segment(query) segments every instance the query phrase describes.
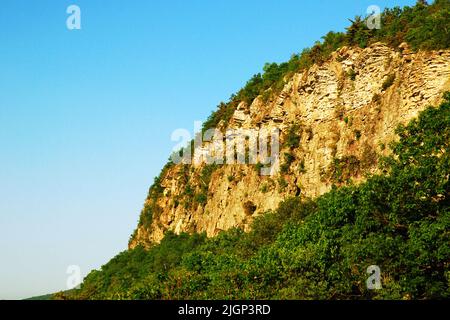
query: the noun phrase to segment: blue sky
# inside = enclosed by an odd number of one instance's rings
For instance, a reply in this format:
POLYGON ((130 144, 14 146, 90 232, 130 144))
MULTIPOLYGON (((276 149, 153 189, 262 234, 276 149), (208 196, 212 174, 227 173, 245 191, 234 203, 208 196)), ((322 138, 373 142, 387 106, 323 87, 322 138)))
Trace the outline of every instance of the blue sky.
POLYGON ((137 223, 139 213, 151 182, 166 161, 174 144, 170 139, 171 132, 178 128, 193 129, 193 121, 205 119, 220 101, 225 101, 267 62, 282 62, 288 60, 291 54, 311 45, 330 30, 342 31, 352 16, 365 14, 367 6, 374 4, 389 7, 415 4, 415 0, 377 1, 209 0, 150 1, 88 0, 2 0, 0 6, 0 299, 17 299, 66 289, 66 270, 69 265, 79 265, 84 276, 93 268, 98 268, 127 247, 127 241, 137 223), (82 30, 69 31, 66 27, 66 7, 76 3, 81 9, 82 30))

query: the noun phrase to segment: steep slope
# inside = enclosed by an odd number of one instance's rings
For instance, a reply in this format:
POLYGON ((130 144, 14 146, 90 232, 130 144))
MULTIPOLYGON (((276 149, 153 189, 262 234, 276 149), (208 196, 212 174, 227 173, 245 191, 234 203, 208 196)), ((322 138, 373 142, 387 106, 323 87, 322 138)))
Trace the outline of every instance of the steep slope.
POLYGON ((291 196, 314 198, 330 190, 333 184, 340 185, 353 181, 361 182, 367 173, 374 173, 377 169, 377 157, 388 153, 386 146, 395 139, 394 129, 415 117, 428 105, 438 105, 444 92, 450 89, 450 50, 412 52, 406 43, 402 43, 399 48, 392 48, 381 43, 375 43, 364 49, 356 47, 344 47, 333 53, 329 59, 320 65, 315 65, 286 79, 282 92, 265 102, 261 95, 249 105, 242 101, 236 109, 229 123, 219 123, 219 128, 280 128, 281 134, 280 171, 272 176, 261 176, 254 165, 169 165, 163 171, 159 181, 159 190, 147 199, 143 213, 148 219, 142 219, 135 233, 130 240, 129 247, 134 248, 138 245, 148 246, 161 240, 168 229, 176 233, 187 232, 206 232, 208 236, 215 236, 222 230, 238 227, 248 230, 254 218, 270 210, 276 209, 281 201, 291 196), (293 144, 287 142, 293 137, 299 140, 293 144))

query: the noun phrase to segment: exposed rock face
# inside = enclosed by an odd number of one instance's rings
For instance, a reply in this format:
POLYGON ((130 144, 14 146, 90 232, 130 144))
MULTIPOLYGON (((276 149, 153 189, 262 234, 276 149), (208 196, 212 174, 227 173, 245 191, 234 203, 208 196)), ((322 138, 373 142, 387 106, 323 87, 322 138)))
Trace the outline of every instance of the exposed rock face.
POLYGON ((412 53, 404 43, 397 51, 382 44, 375 44, 367 48, 342 48, 320 67, 316 65, 288 80, 282 92, 272 101, 264 102, 258 97, 250 106, 240 103, 228 127, 234 128, 280 128, 284 134, 296 123, 301 137, 299 147, 292 150, 286 148, 281 150, 281 162, 285 161, 283 154, 288 152, 295 157, 288 169, 274 176, 261 176, 254 165, 223 165, 213 172, 207 191, 207 200, 201 204, 183 205, 178 202, 186 191, 186 180, 194 187, 200 185, 199 177, 203 166, 192 166, 187 169, 181 165, 175 165, 165 173, 161 185, 164 189, 163 195, 156 201, 161 210, 155 213, 150 227, 139 226, 129 245, 130 249, 140 244, 145 246, 161 240, 166 230, 177 232, 206 232, 208 236, 215 236, 218 232, 234 227, 241 227, 247 230, 255 216, 276 208, 283 199, 292 196, 316 197, 330 190, 332 184, 343 184, 351 180, 355 182, 363 181, 365 173, 374 173, 377 169, 377 156, 388 153, 388 145, 395 137, 394 129, 400 124, 408 122, 429 105, 437 105, 441 100, 443 92, 450 90, 450 51, 412 53), (252 203, 255 210, 245 210, 245 203, 252 203))

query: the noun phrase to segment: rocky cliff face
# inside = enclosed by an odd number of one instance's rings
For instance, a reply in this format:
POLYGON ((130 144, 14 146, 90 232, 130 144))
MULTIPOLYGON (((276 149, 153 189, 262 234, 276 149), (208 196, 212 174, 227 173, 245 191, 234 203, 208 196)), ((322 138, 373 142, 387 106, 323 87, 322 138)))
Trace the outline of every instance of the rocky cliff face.
POLYGON ((221 127, 236 128, 281 128, 281 142, 293 127, 300 140, 299 146, 282 148, 280 162, 283 169, 274 176, 261 176, 254 165, 221 165, 211 171, 206 183, 203 178, 205 165, 172 165, 164 172, 161 182, 161 195, 156 199, 147 201, 146 206, 152 206, 152 220, 146 225, 140 223, 128 246, 132 248, 140 244, 146 246, 162 239, 165 231, 184 232, 205 232, 212 237, 222 230, 238 227, 248 230, 253 219, 257 216, 276 208, 282 200, 292 196, 315 197, 328 191, 334 185, 363 181, 366 174, 376 172, 378 156, 389 153, 388 145, 395 137, 394 129, 400 124, 407 122, 429 105, 438 105, 444 91, 450 90, 450 51, 412 53, 405 44, 396 49, 377 43, 365 49, 345 47, 334 53, 330 59, 320 66, 316 65, 288 79, 281 93, 271 100, 265 102, 260 96, 250 105, 240 104, 229 124, 222 123, 221 127), (200 190, 205 190, 205 196, 197 201, 193 200, 200 190))

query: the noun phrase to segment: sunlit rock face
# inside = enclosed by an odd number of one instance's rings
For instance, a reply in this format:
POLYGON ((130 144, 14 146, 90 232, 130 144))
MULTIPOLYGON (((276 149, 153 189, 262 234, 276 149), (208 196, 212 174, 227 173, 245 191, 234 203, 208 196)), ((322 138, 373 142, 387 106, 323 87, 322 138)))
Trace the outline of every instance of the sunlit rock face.
POLYGON ((206 199, 200 203, 183 203, 188 183, 190 188, 200 190, 203 164, 188 166, 174 165, 163 174, 161 186, 164 190, 156 202, 159 211, 153 213, 151 226, 139 226, 128 244, 131 249, 141 244, 146 247, 161 240, 168 229, 176 233, 187 232, 206 232, 208 236, 215 236, 222 230, 238 227, 249 230, 252 220, 257 216, 276 208, 283 199, 294 196, 314 198, 330 190, 333 184, 340 185, 351 182, 356 183, 363 181, 368 173, 377 173, 377 157, 389 153, 388 145, 395 137, 395 129, 399 124, 406 123, 429 105, 436 105, 441 101, 443 92, 450 90, 450 51, 411 52, 405 43, 396 49, 377 43, 365 49, 344 47, 333 54, 331 58, 320 66, 316 65, 287 79, 283 90, 279 95, 264 103, 260 96, 250 105, 239 104, 230 122, 219 124, 223 128, 280 128, 282 142, 290 128, 295 127, 300 138, 299 146, 294 148, 281 148, 280 164, 286 161, 284 154, 289 153, 294 159, 288 167, 272 176, 261 176, 255 165, 222 165, 213 172, 207 186, 206 199))

